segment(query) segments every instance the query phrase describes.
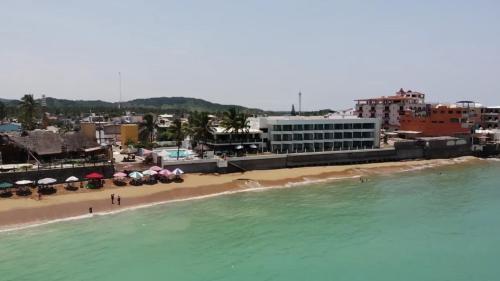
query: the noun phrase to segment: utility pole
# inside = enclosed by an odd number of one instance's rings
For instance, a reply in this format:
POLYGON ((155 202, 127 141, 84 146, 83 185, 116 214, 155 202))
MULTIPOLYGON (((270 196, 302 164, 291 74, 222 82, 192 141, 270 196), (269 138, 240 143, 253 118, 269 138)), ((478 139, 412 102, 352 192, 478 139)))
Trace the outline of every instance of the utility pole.
POLYGON ((302 111, 301 110, 302 97, 302 93, 299 91, 298 95, 299 99, 299 114, 297 115, 301 116, 302 111))

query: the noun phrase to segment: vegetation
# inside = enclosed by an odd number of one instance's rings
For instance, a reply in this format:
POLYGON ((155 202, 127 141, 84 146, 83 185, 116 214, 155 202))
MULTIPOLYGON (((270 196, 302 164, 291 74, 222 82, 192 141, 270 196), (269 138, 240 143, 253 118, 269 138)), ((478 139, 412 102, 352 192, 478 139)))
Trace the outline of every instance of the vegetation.
POLYGON ((147 114, 143 116, 143 122, 140 126, 140 137, 141 141, 153 142, 154 140, 154 134, 156 125, 156 121, 154 115, 150 113, 147 114))
POLYGON ((21 98, 21 102, 19 106, 20 114, 19 118, 21 122, 24 131, 25 130, 34 130, 36 126, 36 114, 38 106, 37 103, 34 98, 32 94, 27 94, 21 98))
POLYGON ((3 121, 7 116, 6 107, 4 103, 0 101, 0 121, 3 121))
POLYGON ((212 137, 213 131, 214 133, 214 128, 213 123, 209 116, 208 112, 200 112, 194 111, 190 116, 188 120, 189 128, 188 126, 190 136, 191 136, 195 144, 202 143, 206 143, 207 140, 212 137))
POLYGON ((221 127, 225 128, 225 131, 230 133, 231 139, 235 134, 239 134, 243 133, 244 134, 248 133, 249 125, 247 118, 248 118, 248 115, 242 112, 239 112, 236 108, 232 108, 227 111, 223 113, 223 117, 221 123, 221 127))
POLYGON ((180 148, 182 144, 182 142, 186 137, 188 133, 188 129, 186 127, 182 122, 180 118, 176 118, 172 123, 172 124, 169 129, 170 133, 172 137, 176 142, 177 148, 178 148, 177 153, 177 161, 179 158, 180 148))

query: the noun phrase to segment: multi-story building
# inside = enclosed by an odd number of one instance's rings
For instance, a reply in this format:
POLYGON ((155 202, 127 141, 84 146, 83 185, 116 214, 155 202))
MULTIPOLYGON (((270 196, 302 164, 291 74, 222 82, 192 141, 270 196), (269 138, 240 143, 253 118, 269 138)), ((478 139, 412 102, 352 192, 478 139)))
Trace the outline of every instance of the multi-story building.
POLYGON ((400 131, 409 131, 417 133, 422 136, 427 137, 452 136, 460 136, 469 135, 477 123, 477 116, 476 112, 478 108, 470 105, 466 106, 462 103, 458 104, 444 105, 446 104, 428 105, 426 110, 417 112, 409 110, 407 110, 401 119, 400 131))
POLYGON ((374 98, 361 99, 355 100, 357 102, 356 107, 356 114, 361 118, 380 118, 382 122, 382 128, 388 130, 394 130, 399 129, 400 123, 400 117, 408 110, 417 111, 422 111, 426 109, 425 98, 425 94, 409 90, 407 91, 401 89, 392 96, 385 96, 374 98))
POLYGON ((274 152, 286 152, 290 153, 301 152, 314 152, 340 150, 378 148, 380 144, 380 120, 377 118, 360 118, 356 116, 336 115, 331 115, 327 116, 286 116, 254 117, 249 119, 251 128, 257 129, 262 131, 262 138, 268 149, 274 152))
POLYGON ((492 129, 499 128, 500 112, 500 106, 491 106, 489 107, 485 107, 481 108, 481 126, 486 129, 492 129))

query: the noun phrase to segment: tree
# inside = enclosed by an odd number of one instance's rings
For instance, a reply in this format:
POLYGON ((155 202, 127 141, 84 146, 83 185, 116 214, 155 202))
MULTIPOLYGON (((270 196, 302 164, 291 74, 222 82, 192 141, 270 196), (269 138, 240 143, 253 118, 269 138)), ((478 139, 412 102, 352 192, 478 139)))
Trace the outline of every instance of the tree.
POLYGON ((153 142, 154 138, 155 124, 156 123, 154 115, 150 113, 149 113, 145 115, 144 114, 143 122, 141 125, 140 131, 141 139, 149 142, 153 142))
POLYGON ((208 112, 200 112, 194 111, 190 116, 188 122, 189 133, 193 140, 194 144, 201 143, 201 154, 203 157, 203 145, 208 139, 212 137, 214 130, 213 123, 209 116, 208 112))
POLYGON ((28 95, 24 95, 21 99, 21 102, 19 106, 20 112, 20 119, 22 126, 24 130, 34 130, 35 128, 36 122, 35 117, 36 119, 36 113, 38 105, 37 104, 32 94, 26 94, 28 95))
POLYGON ((172 137, 174 141, 175 139, 178 150, 177 151, 177 160, 179 159, 180 149, 182 142, 185 138, 188 131, 186 127, 182 122, 180 118, 175 118, 172 124, 169 128, 169 130, 172 136, 172 137))
POLYGON ((195 142, 205 141, 211 137, 214 131, 213 123, 209 116, 208 112, 200 112, 194 111, 190 116, 188 121, 189 125, 189 132, 195 142))
POLYGON ((249 124, 247 113, 239 112, 236 108, 232 108, 227 111, 223 113, 223 117, 221 122, 221 126, 223 127, 225 131, 230 133, 231 140, 235 134, 244 134, 244 135, 248 134, 249 124))
POLYGON ((296 113, 295 109, 294 104, 292 104, 291 115, 292 116, 296 116, 296 113))
POLYGON ((6 112, 6 107, 4 103, 2 102, 0 102, 0 122, 4 122, 3 121, 6 117, 7 113, 6 112))

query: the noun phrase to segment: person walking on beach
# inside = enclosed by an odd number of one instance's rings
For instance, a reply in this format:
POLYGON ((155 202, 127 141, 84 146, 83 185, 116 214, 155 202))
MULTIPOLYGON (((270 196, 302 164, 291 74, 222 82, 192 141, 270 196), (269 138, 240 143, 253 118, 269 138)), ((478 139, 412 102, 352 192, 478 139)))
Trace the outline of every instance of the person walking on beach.
POLYGON ((117 201, 118 205, 121 205, 121 199, 119 195, 118 194, 117 201))
POLYGON ((114 193, 112 194, 111 195, 111 203, 114 204, 114 195, 115 197, 114 193))

